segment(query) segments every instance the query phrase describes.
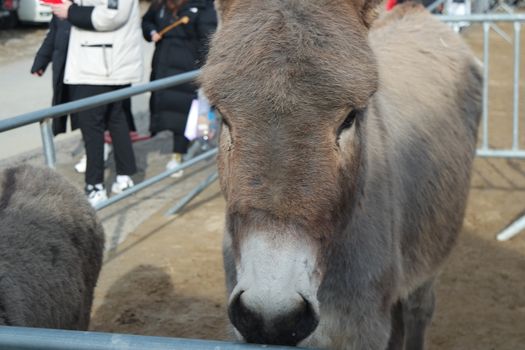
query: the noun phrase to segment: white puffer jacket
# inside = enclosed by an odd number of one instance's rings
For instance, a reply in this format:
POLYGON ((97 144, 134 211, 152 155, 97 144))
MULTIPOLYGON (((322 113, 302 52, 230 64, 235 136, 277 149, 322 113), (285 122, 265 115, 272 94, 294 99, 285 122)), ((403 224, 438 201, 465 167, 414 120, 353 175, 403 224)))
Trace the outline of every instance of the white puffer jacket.
POLYGON ((142 74, 142 48, 141 23, 138 0, 73 0, 76 2, 69 8, 68 19, 72 25, 65 71, 64 83, 69 84, 104 85, 124 85, 141 81, 142 74))

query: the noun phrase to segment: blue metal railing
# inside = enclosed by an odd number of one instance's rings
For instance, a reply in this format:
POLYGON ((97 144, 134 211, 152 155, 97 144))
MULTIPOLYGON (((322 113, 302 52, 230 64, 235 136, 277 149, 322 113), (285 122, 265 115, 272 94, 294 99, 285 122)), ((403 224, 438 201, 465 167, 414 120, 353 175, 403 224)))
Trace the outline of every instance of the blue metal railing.
MULTIPOLYGON (((82 111, 128 98, 133 96, 152 91, 160 90, 195 80, 201 71, 193 71, 118 90, 66 103, 40 110, 20 115, 0 121, 0 132, 4 132, 10 130, 34 123, 40 122, 44 154, 47 166, 54 167, 55 157, 53 138, 49 123, 51 118, 82 111)), ((97 210, 103 209, 169 177, 171 175, 177 172, 197 163, 214 157, 217 153, 217 149, 213 149, 201 155, 170 170, 165 171, 153 177, 142 182, 118 195, 112 197, 96 206, 97 210)), ((190 201, 185 197, 183 201, 180 202, 176 205, 181 208, 190 201)))
POLYGON ((283 346, 270 346, 229 342, 187 339, 132 335, 92 332, 57 330, 0 326, 0 350, 29 350, 33 349, 44 350, 264 350, 287 350, 292 348, 283 346))
POLYGON ((75 101, 69 102, 40 110, 20 115, 0 121, 0 132, 2 132, 30 124, 40 122, 47 118, 53 118, 68 114, 82 111, 121 100, 144 93, 168 88, 195 80, 198 76, 200 72, 197 70, 170 77, 157 80, 151 82, 133 86, 75 101))

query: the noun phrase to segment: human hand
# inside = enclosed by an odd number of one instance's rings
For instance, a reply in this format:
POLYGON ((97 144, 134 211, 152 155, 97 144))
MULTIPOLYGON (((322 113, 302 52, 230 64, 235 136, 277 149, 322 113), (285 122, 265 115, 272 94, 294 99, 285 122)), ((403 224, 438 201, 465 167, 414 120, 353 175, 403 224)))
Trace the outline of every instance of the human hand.
POLYGON ((151 36, 152 41, 156 43, 157 42, 161 40, 162 38, 162 37, 159 33, 155 32, 153 32, 151 36))
POLYGON ((40 77, 44 74, 44 70, 42 69, 40 69, 32 73, 32 75, 40 77))
POLYGON ((60 4, 55 4, 50 6, 54 15, 61 19, 67 19, 70 6, 73 4, 70 0, 62 0, 64 1, 60 4))

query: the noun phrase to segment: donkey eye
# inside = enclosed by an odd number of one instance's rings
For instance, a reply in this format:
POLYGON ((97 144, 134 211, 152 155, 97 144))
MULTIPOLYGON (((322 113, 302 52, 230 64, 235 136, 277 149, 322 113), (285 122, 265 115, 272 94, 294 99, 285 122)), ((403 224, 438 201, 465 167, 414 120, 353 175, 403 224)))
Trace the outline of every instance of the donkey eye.
POLYGON ((338 136, 345 130, 351 128, 354 123, 357 116, 359 112, 359 110, 355 109, 349 113, 341 125, 339 126, 338 131, 338 136))

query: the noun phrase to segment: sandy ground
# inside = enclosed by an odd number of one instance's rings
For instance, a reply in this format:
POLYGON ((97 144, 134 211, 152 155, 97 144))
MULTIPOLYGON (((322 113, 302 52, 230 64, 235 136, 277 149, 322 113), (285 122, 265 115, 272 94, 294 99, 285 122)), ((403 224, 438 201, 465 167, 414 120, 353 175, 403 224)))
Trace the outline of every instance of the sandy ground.
POLYGON ((165 218, 160 212, 142 225, 107 260, 102 272, 96 292, 92 323, 92 330, 126 333, 207 339, 226 339, 225 295, 222 268, 221 247, 224 204, 216 182, 179 216, 172 218, 165 218))
MULTIPOLYGON (((162 217, 162 210, 141 225, 124 243, 111 253, 102 271, 96 294, 91 329, 99 331, 207 339, 228 339, 224 281, 220 248, 222 237, 224 203, 216 184, 202 194, 179 216, 171 218, 162 217)), ((428 350, 490 350, 494 349, 509 350, 525 349, 525 233, 507 242, 497 242, 494 235, 525 211, 525 161, 476 159, 469 203, 463 231, 458 245, 444 269, 437 285, 437 310, 429 332, 428 350)), ((490 115, 491 145, 502 147, 511 144, 512 47, 493 33, 492 50, 490 115)), ((480 27, 473 27, 464 34, 478 53, 481 47, 480 27)), ((525 103, 521 105, 521 122, 525 121, 525 103)), ((521 143, 525 145, 525 137, 521 136, 521 143)), ((510 33, 510 26, 502 26, 510 33)))

